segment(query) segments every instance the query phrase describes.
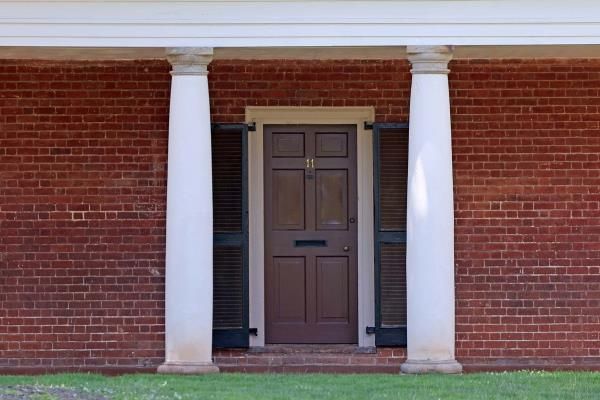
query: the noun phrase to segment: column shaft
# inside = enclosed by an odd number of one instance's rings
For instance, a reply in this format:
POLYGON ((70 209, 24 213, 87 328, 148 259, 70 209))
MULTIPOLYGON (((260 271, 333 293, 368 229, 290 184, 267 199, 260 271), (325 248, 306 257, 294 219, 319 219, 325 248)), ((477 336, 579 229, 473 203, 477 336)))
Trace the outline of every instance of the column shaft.
POLYGON ((422 48, 409 48, 409 58, 413 66, 413 73, 410 106, 409 151, 407 213, 407 323, 408 358, 401 371, 410 373, 429 372, 460 372, 461 366, 455 360, 454 232, 452 161, 449 93, 447 73, 447 65, 451 55, 447 47, 426 47, 422 48))
POLYGON ((212 362, 213 265, 213 218, 212 195, 211 132, 207 73, 205 68, 210 61, 211 49, 174 49, 169 51, 169 59, 173 65, 169 125, 167 204, 166 280, 165 363, 159 367, 159 372, 172 373, 194 373, 217 372, 218 368, 212 362))

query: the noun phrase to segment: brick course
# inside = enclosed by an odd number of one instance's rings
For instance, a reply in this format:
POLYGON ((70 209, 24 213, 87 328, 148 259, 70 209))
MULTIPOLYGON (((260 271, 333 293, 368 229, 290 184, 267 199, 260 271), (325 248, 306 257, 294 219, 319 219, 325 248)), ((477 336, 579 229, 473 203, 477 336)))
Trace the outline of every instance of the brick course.
MULTIPOLYGON (((169 67, 165 61, 103 62, 37 62, 0 60, 0 368, 154 368, 164 357, 164 226, 169 67)), ((600 60, 473 60, 452 62, 450 79, 452 108, 456 222, 457 358, 470 368, 512 368, 522 366, 600 367, 600 112, 600 60)), ((242 122, 246 106, 375 106, 378 122, 407 120, 410 88, 410 69, 407 61, 244 61, 220 60, 211 63, 210 88, 214 122, 242 122)))

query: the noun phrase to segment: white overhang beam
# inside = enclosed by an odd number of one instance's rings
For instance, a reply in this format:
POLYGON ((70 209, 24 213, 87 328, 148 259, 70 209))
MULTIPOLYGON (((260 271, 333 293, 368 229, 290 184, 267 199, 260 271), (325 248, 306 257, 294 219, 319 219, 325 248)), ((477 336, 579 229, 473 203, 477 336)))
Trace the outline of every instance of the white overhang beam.
MULTIPOLYGON (((214 60, 232 59, 255 60, 287 59, 308 60, 341 60, 345 59, 380 60, 406 58, 406 46, 391 46, 371 47, 298 47, 218 48, 214 49, 214 60)), ((93 47, 48 47, 38 46, 30 47, 14 46, 4 47, 0 46, 0 59, 72 60, 139 60, 164 59, 166 50, 162 47, 121 47, 117 48, 93 47)), ((520 46, 455 46, 453 59, 508 59, 563 58, 600 58, 600 45, 524 45, 520 46)))

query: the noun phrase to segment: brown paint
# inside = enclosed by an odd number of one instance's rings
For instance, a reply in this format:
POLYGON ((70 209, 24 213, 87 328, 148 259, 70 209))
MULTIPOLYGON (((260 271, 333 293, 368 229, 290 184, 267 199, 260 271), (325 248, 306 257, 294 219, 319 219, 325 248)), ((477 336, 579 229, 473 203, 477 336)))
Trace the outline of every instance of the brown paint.
POLYGON ((357 343, 357 224, 349 222, 357 220, 356 125, 265 125, 264 130, 265 168, 265 261, 266 343, 357 343), (326 241, 326 246, 298 247, 295 242, 309 240, 326 241))

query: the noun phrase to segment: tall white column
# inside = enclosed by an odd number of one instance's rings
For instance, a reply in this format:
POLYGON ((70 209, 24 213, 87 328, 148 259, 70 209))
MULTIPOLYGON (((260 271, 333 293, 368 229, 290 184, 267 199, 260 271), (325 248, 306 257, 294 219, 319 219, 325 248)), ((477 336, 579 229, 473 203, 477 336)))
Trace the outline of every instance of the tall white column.
POLYGON ((455 305, 454 282, 454 227, 452 161, 450 113, 448 78, 448 63, 452 56, 450 48, 443 46, 408 46, 408 58, 412 65, 412 82, 410 108, 407 226, 407 361, 401 366, 404 373, 442 372, 455 373, 462 371, 461 365, 455 360, 455 305))
POLYGON ((162 373, 199 373, 218 372, 218 368, 212 362, 213 264, 213 222, 212 189, 211 136, 207 66, 212 58, 212 48, 174 48, 167 51, 167 57, 172 66, 172 80, 169 125, 168 160, 166 250, 166 319, 165 324, 166 362, 157 369, 162 373))

